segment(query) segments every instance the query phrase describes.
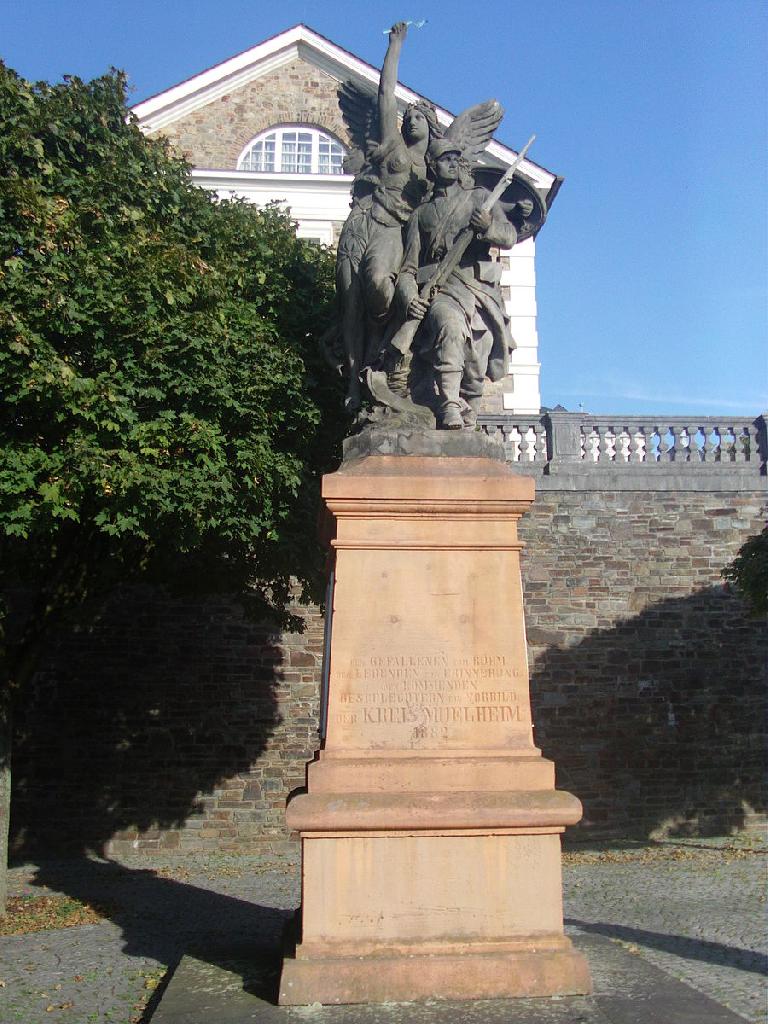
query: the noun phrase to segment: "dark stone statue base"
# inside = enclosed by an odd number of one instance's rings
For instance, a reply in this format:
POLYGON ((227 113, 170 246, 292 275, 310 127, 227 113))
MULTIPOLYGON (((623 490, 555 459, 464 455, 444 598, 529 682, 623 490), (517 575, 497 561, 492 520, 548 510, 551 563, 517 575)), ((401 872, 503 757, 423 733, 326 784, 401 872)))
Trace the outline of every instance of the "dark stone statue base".
POLYGON ((505 451, 502 443, 491 438, 480 430, 461 430, 457 431, 426 429, 422 426, 389 424, 385 425, 373 424, 364 428, 360 432, 345 439, 343 446, 344 462, 372 455, 393 455, 469 457, 483 457, 505 462, 505 451))

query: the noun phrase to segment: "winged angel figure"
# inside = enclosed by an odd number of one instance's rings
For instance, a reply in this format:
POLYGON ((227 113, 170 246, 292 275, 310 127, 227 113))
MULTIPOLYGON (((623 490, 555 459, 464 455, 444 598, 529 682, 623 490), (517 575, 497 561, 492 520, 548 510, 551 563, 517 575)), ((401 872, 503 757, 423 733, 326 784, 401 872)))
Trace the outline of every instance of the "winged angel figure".
POLYGON ((382 67, 377 98, 347 83, 340 90, 341 109, 355 146, 345 168, 355 174, 352 208, 339 238, 336 275, 340 312, 338 329, 348 378, 347 408, 354 413, 361 407, 363 374, 372 369, 380 370, 388 358, 389 342, 399 324, 395 299, 404 253, 405 230, 414 212, 429 199, 433 187, 435 146, 444 139, 460 151, 463 176, 471 182, 471 169, 501 120, 503 109, 493 100, 465 110, 443 133, 433 106, 423 100, 408 106, 399 126, 395 93, 400 52, 408 27, 400 22, 390 30, 388 48, 382 67))

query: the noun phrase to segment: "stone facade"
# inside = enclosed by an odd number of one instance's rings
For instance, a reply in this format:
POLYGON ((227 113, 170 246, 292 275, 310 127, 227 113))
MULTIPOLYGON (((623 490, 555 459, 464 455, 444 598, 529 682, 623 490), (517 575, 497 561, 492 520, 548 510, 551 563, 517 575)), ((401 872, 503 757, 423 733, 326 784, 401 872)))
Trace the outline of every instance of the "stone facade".
POLYGON ((163 128, 147 134, 161 134, 197 168, 236 169, 239 154, 255 136, 273 126, 281 124, 300 124, 313 126, 332 133, 346 146, 350 145, 347 129, 341 117, 338 102, 339 82, 315 66, 298 57, 293 60, 179 118, 163 128))
MULTIPOLYGON (((598 472, 586 472, 579 486, 540 476, 534 508, 522 519, 523 569, 536 743, 558 764, 559 785, 582 798, 586 811, 581 834, 645 835, 750 826, 767 810, 760 780, 766 736, 765 683, 768 647, 765 623, 748 619, 738 598, 726 589, 719 574, 746 538, 762 529, 767 504, 763 479, 755 472, 752 485, 728 487, 728 473, 706 491, 641 480, 634 488, 603 485, 598 472)), ((164 848, 236 850, 285 840, 284 807, 288 791, 303 783, 304 765, 316 749, 323 628, 318 609, 304 609, 306 632, 280 635, 245 621, 237 609, 221 601, 205 605, 170 601, 148 590, 120 596, 91 634, 64 636, 39 677, 35 699, 18 712, 12 830, 17 850, 69 847, 120 850, 164 848)))

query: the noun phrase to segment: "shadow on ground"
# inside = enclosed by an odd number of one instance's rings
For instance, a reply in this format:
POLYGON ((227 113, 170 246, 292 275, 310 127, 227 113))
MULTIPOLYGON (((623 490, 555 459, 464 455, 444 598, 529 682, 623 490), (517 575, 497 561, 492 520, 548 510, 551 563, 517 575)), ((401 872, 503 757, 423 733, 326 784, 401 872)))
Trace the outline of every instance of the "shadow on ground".
POLYGON ((695 960, 763 975, 768 974, 768 957, 755 951, 690 937, 660 933, 637 928, 601 922, 587 922, 573 918, 565 918, 565 924, 585 932, 619 940, 622 942, 670 953, 688 960, 695 960))
MULTIPOLYGON (((112 862, 85 858, 75 861, 45 862, 38 864, 33 884, 50 888, 99 907, 102 913, 122 930, 123 950, 128 955, 156 960, 168 968, 167 981, 184 955, 191 955, 200 960, 239 974, 245 990, 276 1005, 282 959, 283 936, 296 911, 265 906, 175 880, 159 877, 154 870, 132 868, 112 862)), ((147 1008, 145 1019, 149 1020, 160 991, 147 1008)))

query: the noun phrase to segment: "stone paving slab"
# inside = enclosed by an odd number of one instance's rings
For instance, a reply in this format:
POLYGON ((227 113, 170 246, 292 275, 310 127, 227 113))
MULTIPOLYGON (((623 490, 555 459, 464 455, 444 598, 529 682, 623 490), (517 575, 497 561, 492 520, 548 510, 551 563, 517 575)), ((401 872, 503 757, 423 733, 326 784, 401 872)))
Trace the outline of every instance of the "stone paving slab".
POLYGON ((744 1024, 742 1018, 607 939, 577 935, 576 943, 589 958, 595 987, 594 996, 547 999, 515 999, 382 1004, 371 1006, 337 1006, 279 1007, 274 1004, 280 967, 279 960, 248 956, 215 965, 189 956, 183 958, 151 1019, 152 1024, 269 1024, 388 1024, 456 1024, 584 1024, 744 1024))

